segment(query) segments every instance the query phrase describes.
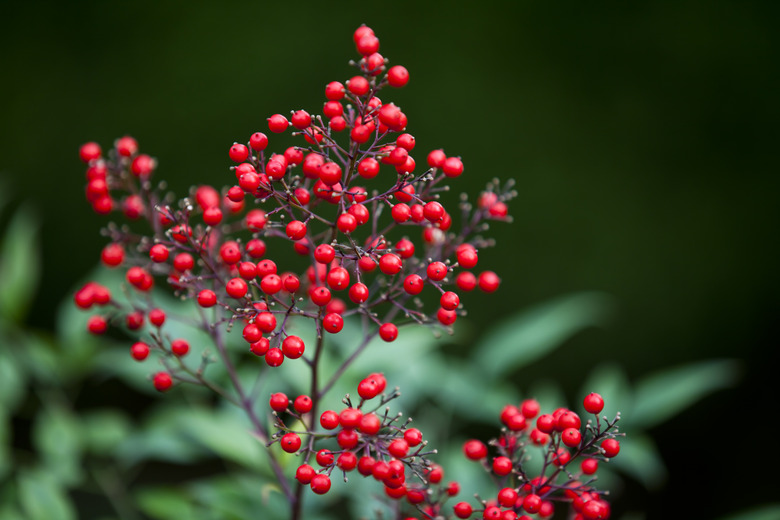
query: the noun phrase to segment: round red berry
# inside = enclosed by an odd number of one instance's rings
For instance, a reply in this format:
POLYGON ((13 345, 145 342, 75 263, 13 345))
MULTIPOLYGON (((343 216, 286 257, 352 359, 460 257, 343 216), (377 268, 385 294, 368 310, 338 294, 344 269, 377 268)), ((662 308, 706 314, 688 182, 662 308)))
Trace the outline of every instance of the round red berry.
POLYGON ((330 450, 326 449, 320 449, 316 454, 316 460, 319 465, 325 467, 331 466, 334 462, 334 455, 330 450))
POLYGON ((300 395, 293 401, 293 406, 296 412, 300 414, 307 413, 313 408, 313 403, 310 397, 306 395, 300 395))
POLYGON ((604 401, 601 395, 595 393, 591 393, 587 396, 586 396, 583 402, 584 407, 587 412, 592 414, 596 414, 600 413, 603 409, 604 405, 604 401))
POLYGON ((285 338, 282 343, 282 351, 285 356, 291 359, 298 359, 303 355, 305 348, 303 340, 299 336, 290 335, 285 338))
POLYGON ((312 491, 318 494, 326 494, 330 489, 331 485, 331 481, 328 475, 322 474, 316 474, 312 479, 310 484, 312 491))
POLYGON ((189 348, 190 348, 189 344, 186 340, 182 339, 176 339, 171 342, 171 350, 175 355, 180 357, 185 355, 189 352, 189 348))
POLYGON ((503 456, 495 457, 492 464, 493 471, 496 475, 503 476, 507 475, 512 472, 513 464, 511 460, 507 457, 503 456))
POLYGON ((500 278, 494 272, 490 271, 485 271, 480 274, 478 278, 478 282, 479 288, 483 291, 487 293, 491 293, 497 290, 499 286, 500 282, 500 278))
POLYGON ((344 322, 342 317, 338 314, 332 312, 325 315, 323 319, 323 327, 328 333, 335 334, 339 332, 343 329, 344 322))
POLYGON ((464 443, 463 450, 466 457, 472 460, 479 460, 487 457, 487 448, 485 444, 478 440, 470 440, 464 443))
POLYGON ((269 402, 270 407, 275 411, 280 413, 285 411, 289 404, 289 400, 285 393, 278 392, 271 395, 269 402))
POLYGON ((142 361, 148 357, 150 351, 150 347, 146 343, 140 342, 135 342, 131 347, 131 355, 134 359, 138 361, 142 361))
POLYGON ((349 297, 354 303, 359 304, 363 303, 367 300, 369 296, 369 292, 368 288, 365 284, 358 282, 350 287, 349 292, 349 297))
POLYGON ((444 279, 448 272, 448 268, 443 262, 435 261, 428 265, 426 272, 429 279, 436 281, 440 281, 444 279))
POLYGON ((80 157, 83 162, 88 163, 93 160, 100 159, 102 152, 101 148, 99 144, 95 142, 89 142, 84 144, 80 148, 79 153, 80 157))
POLYGON ((610 458, 614 457, 618 454, 620 450, 620 446, 619 442, 615 439, 606 439, 601 443, 601 447, 606 457, 610 458))
POLYGON ((400 65, 397 65, 390 68, 387 73, 387 79, 390 86, 398 88, 405 86, 409 80, 409 75, 408 70, 404 67, 400 65))
POLYGON ((307 464, 303 464, 297 468, 295 479, 302 484, 309 484, 314 476, 317 474, 313 467, 307 464))
POLYGON ((296 453, 301 446, 301 440, 299 436, 295 433, 289 432, 282 436, 280 443, 283 450, 288 453, 296 453))
POLYGON ((591 475, 595 473, 598 469, 598 460, 593 458, 587 458, 583 459, 580 466, 583 473, 587 475, 591 475))
POLYGON ((156 390, 160 392, 164 392, 170 389, 173 383, 172 378, 170 374, 166 372, 157 372, 153 377, 153 384, 156 390))
POLYGON ((368 81, 365 77, 361 76, 355 76, 347 81, 347 89, 353 94, 357 96, 362 96, 368 94, 370 89, 370 85, 368 81))
POLYGON ((279 133, 284 132, 287 128, 289 124, 287 118, 280 114, 275 114, 268 118, 268 123, 270 131, 274 133, 279 133))
POLYGON ((335 412, 331 410, 327 410, 321 414, 320 421, 321 426, 327 430, 331 430, 337 428, 339 424, 339 415, 335 412))
POLYGON ((470 518, 473 512, 472 506, 466 502, 459 502, 453 506, 453 510, 455 514, 458 518, 465 519, 470 518))

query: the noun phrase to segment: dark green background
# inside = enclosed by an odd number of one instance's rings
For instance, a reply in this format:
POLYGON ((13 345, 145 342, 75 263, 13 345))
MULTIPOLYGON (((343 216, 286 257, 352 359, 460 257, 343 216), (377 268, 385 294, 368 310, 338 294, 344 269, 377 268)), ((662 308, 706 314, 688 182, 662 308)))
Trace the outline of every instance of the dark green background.
POLYGON ((581 4, 576 2, 518 2, 422 3, 396 1, 377 3, 298 2, 294 4, 161 2, 16 3, 3 6, 0 15, 0 170, 5 187, 37 208, 43 223, 44 273, 30 324, 45 328, 53 326, 52 309, 95 262, 103 241, 98 232, 102 220, 93 215, 83 196, 84 174, 76 154, 80 143, 94 139, 107 147, 116 137, 129 133, 160 162, 159 173, 179 194, 195 183, 229 184, 228 145, 264 128, 266 116, 296 108, 318 111, 326 82, 348 78, 347 59, 356 58, 350 34, 362 22, 372 26, 381 40, 383 55, 410 69, 409 87, 386 94, 404 109, 421 150, 440 148, 463 157, 467 173, 453 184, 456 191, 477 191, 490 177, 516 178, 519 196, 510 206, 515 224, 493 226, 499 247, 481 255, 481 263, 498 271, 504 281, 499 296, 473 296, 468 304, 471 318, 487 324, 522 307, 569 292, 594 289, 614 294, 620 311, 609 329, 581 334, 531 372, 516 374, 521 387, 536 376, 557 377, 569 392, 578 389, 586 373, 602 359, 619 361, 633 378, 659 368, 703 358, 736 357, 746 361, 742 387, 714 395, 685 415, 653 431, 672 473, 663 494, 632 496, 632 509, 646 509, 654 518, 666 513, 674 498, 699 517, 716 516, 764 500, 768 483, 758 476, 766 414, 776 409, 772 355, 776 348, 779 278, 777 273, 778 175, 778 4, 774 2, 670 2, 581 4), (750 488, 711 498, 736 475, 750 480, 750 488))

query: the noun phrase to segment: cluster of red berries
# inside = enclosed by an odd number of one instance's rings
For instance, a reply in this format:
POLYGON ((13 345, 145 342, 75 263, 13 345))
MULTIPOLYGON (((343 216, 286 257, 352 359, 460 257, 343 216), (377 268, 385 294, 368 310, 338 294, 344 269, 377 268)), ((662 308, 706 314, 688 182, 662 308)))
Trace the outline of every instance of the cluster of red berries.
POLYGON ((273 437, 271 444, 278 442, 284 452, 300 454, 305 461, 297 467, 295 477, 300 484, 309 485, 314 493, 323 494, 330 490, 332 472, 339 471, 347 482, 347 474, 355 470, 364 477, 372 477, 383 485, 385 494, 392 499, 405 499, 408 504, 434 517, 439 514, 443 500, 458 493, 460 488, 457 482, 442 483, 444 474, 441 467, 432 463, 427 457, 436 451, 425 451, 427 444, 420 429, 409 427, 411 420, 400 423, 401 414, 390 416, 387 407, 382 413, 378 410, 400 395, 397 389, 385 395, 386 381, 383 374, 374 373, 363 379, 356 388, 360 399, 355 407, 348 396, 344 399, 345 408, 340 411, 326 410, 319 415, 319 426, 325 431, 318 431, 312 414, 313 402, 309 396, 303 394, 291 401, 284 393, 276 393, 270 396, 269 404, 275 415, 277 432, 273 437), (318 448, 319 443, 335 441, 335 449, 318 448), (292 420, 306 431, 294 431, 292 420), (309 437, 310 441, 304 445, 301 435, 309 437), (312 457, 319 469, 309 464, 312 457), (381 395, 378 403, 370 402, 381 395))
POLYGON ((485 469, 492 474, 500 487, 494 500, 482 500, 478 508, 465 501, 454 504, 453 511, 457 518, 472 518, 475 513, 481 513, 481 518, 496 520, 530 520, 529 515, 537 515, 541 518, 551 518, 555 511, 555 504, 569 503, 573 509, 572 518, 579 520, 609 519, 610 507, 603 494, 592 486, 600 461, 605 461, 619 454, 620 444, 615 437, 619 435, 616 425, 620 418, 619 414, 611 421, 598 417, 604 406, 602 396, 592 392, 582 401, 585 411, 594 416, 583 425, 578 413, 562 407, 549 414, 540 414, 540 404, 533 399, 525 400, 520 406, 508 405, 502 410, 500 418, 504 426, 500 436, 489 443, 497 452, 490 463, 488 446, 479 440, 468 440, 463 447, 465 457, 481 462, 485 469), (527 460, 527 449, 537 447, 543 452, 543 464, 540 474, 529 475, 522 464, 527 460), (579 461, 578 469, 573 468, 575 461, 579 461))
POLYGON ((369 26, 356 29, 353 40, 361 57, 356 75, 344 82, 328 82, 321 116, 301 109, 267 118, 268 129, 273 135, 291 130, 302 142, 279 153, 269 153, 269 137, 261 131, 251 135, 246 143, 234 143, 229 149, 235 185, 219 190, 204 184, 176 204, 150 181, 157 161, 140 152, 132 137, 119 138, 106 158, 97 143, 86 143, 79 152, 87 166, 86 197, 101 215, 120 208, 128 219, 146 219, 153 232, 144 236, 110 224, 106 231, 111 241, 101 253, 104 265, 124 269, 126 281, 138 298, 127 310, 114 302, 110 314, 93 317, 88 330, 102 334, 111 323, 151 320, 154 307, 149 290, 162 278, 180 295, 195 300, 201 308, 215 310, 207 315, 211 327, 241 322, 249 350, 273 368, 307 353, 302 338, 287 333, 288 320, 311 319, 318 333, 339 334, 345 317, 356 313, 374 324, 371 334, 391 343, 399 336, 399 325, 420 324, 450 327, 463 312, 461 294, 473 290, 496 291, 501 280, 493 271, 472 272, 478 266, 479 250, 491 244, 479 235, 487 228, 486 220, 508 220, 506 202, 515 195, 509 182, 503 187, 492 181, 473 206, 463 197, 458 206, 461 220, 457 233, 450 207, 439 198, 449 188, 444 184, 464 172, 463 160, 437 148, 426 155, 426 167, 420 167, 412 155, 417 141, 407 130, 408 118, 396 104, 381 101, 377 94, 385 87, 404 87, 410 77, 404 66, 387 67, 387 61, 378 51, 380 42, 369 26), (283 260, 289 248, 306 260, 306 267, 283 260), (435 312, 425 312, 426 301, 436 300, 435 312))

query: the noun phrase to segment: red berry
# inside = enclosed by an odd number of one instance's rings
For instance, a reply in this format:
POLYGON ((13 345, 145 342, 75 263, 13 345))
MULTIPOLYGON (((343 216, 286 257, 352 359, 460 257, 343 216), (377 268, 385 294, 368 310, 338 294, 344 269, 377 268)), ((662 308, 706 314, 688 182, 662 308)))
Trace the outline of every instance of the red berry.
POLYGON ((398 223, 403 223, 409 220, 411 216, 411 212, 410 208, 407 204, 403 203, 398 203, 393 206, 391 210, 391 215, 394 221, 398 223))
POLYGON ((297 468, 296 473, 296 479, 302 484, 309 484, 314 476, 317 474, 313 467, 307 464, 303 464, 297 468))
POLYGON ((528 494, 523 500, 522 506, 525 511, 531 514, 537 513, 541 507, 542 503, 542 499, 538 495, 534 494, 528 494))
POLYGON ((597 414, 602 411, 604 406, 604 401, 600 394, 592 393, 584 398, 583 404, 585 409, 588 413, 597 414))
POLYGON ((466 519, 472 516, 473 510, 471 505, 466 502, 459 502, 453 506, 453 510, 455 514, 459 518, 466 519))
POLYGON ((255 323, 260 330, 265 333, 270 333, 275 329, 276 325, 276 319, 274 315, 270 312, 262 312, 257 315, 255 319, 255 323))
POLYGON ((443 262, 435 261, 427 266, 426 272, 429 279, 436 281, 440 281, 444 279, 448 272, 448 268, 443 262))
POLYGON ((447 310, 453 310, 457 308, 459 304, 459 298, 457 294, 451 291, 448 291, 441 295, 440 302, 441 307, 447 310))
POLYGON ((194 258, 188 253, 178 253, 174 259, 173 264, 175 269, 181 272, 189 270, 194 267, 194 258))
POLYGON ((348 213, 342 213, 337 219, 336 223, 339 230, 343 233, 348 234, 354 231, 357 227, 357 220, 352 214, 348 213))
POLYGON ((341 448, 346 449, 351 449, 358 445, 359 440, 359 436, 357 432, 353 429, 344 429, 338 432, 337 438, 337 442, 341 448))
POLYGON ((270 341, 266 338, 261 338, 255 342, 250 345, 250 351, 254 354, 258 356, 264 356, 268 352, 270 345, 270 341))
POLYGON ((253 209, 246 214, 245 220, 245 224, 247 228, 251 231, 259 231, 263 229, 267 223, 267 219, 264 211, 260 209, 253 209))
POLYGON ((478 255, 476 250, 471 244, 461 244, 456 251, 456 256, 459 266, 468 269, 470 269, 476 266, 478 262, 478 255))
POLYGON ((500 490, 497 496, 498 503, 505 507, 514 507, 517 501, 518 495, 517 490, 507 487, 500 490))
POLYGON ((166 317, 165 312, 161 309, 156 308, 149 311, 148 316, 150 322, 157 327, 163 326, 166 317))
POLYGON ((328 332, 332 334, 336 334, 342 330, 344 322, 342 317, 336 313, 330 312, 324 316, 323 321, 323 328, 328 332))
POLYGON ((294 401, 293 405, 296 412, 300 414, 306 413, 310 412, 313 406, 313 403, 310 397, 306 395, 299 395, 294 401))
POLYGON ((365 284, 358 282, 350 287, 349 292, 349 296, 350 300, 357 304, 363 303, 367 300, 369 296, 369 292, 368 288, 365 284))
POLYGON ((172 378, 170 374, 166 372, 157 372, 153 377, 153 384, 156 390, 160 392, 164 392, 170 389, 173 383, 172 378))
POLYGON ((247 160, 249 154, 249 150, 245 145, 238 143, 234 143, 230 148, 229 153, 230 159, 237 163, 241 163, 247 160))
POLYGON ((185 355, 189 352, 189 348, 190 348, 189 344, 186 340, 182 339, 176 339, 171 342, 171 350, 175 355, 180 357, 185 355))
POLYGON ((598 469, 598 460, 593 458, 587 458, 582 460, 581 465, 581 469, 583 473, 587 475, 591 475, 595 473, 598 469))
POLYGON ((553 432, 555 428, 556 419, 550 414, 543 414, 537 418, 537 429, 542 432, 548 434, 553 432))
POLYGON ((303 355, 305 348, 303 340, 299 336, 290 335, 285 338, 282 343, 282 351, 285 356, 291 359, 298 359, 303 355))
POLYGON ((264 150, 268 144, 268 138, 264 133, 260 132, 256 132, 250 136, 250 146, 253 150, 260 151, 264 150))
POLYGON ((567 428, 561 433, 561 438, 564 444, 569 447, 575 447, 579 446, 581 439, 581 434, 579 430, 574 428, 567 428))
POLYGON ((271 348, 266 352, 265 359, 267 365, 273 367, 278 367, 283 363, 284 359, 284 355, 280 348, 271 348))
POLYGON ((357 428, 360 432, 366 435, 376 435, 381 428, 381 421, 378 416, 372 413, 362 415, 359 424, 357 428))
POLYGON ((399 459, 403 458, 407 456, 409 450, 409 446, 405 439, 397 439, 392 441, 388 447, 388 452, 394 457, 399 459))
POLYGON ((358 460, 356 455, 350 451, 346 451, 341 454, 338 458, 336 462, 337 466, 344 471, 349 471, 353 470, 357 466, 358 460))
POLYGON ((301 440, 299 436, 295 433, 289 432, 282 436, 280 443, 283 450, 288 453, 296 453, 301 446, 301 440))
POLYGON ((154 262, 159 263, 164 262, 168 259, 169 251, 165 245, 161 244, 156 244, 152 246, 149 252, 150 257, 154 262))
POLYGON ((617 455, 620 450, 620 446, 619 442, 615 439, 611 439, 602 440, 601 447, 606 457, 611 458, 617 455))
POLYGON ((298 110, 293 113, 291 117, 291 122, 294 127, 298 129, 305 129, 311 125, 311 116, 304 110, 298 110))
POLYGON ((331 466, 334 462, 334 455, 330 450, 326 449, 320 449, 316 454, 316 460, 319 465, 325 467, 331 466))
POLYGON ((349 272, 343 267, 335 267, 328 272, 326 279, 328 286, 332 289, 338 291, 346 289, 349 286, 350 278, 349 272))
POLYGON ((423 289, 424 285, 424 280, 419 275, 413 274, 406 277, 403 284, 404 289, 408 294, 412 295, 416 295, 420 293, 423 289))
POLYGON ((488 520, 500 520, 502 517, 502 512, 500 508, 496 506, 487 506, 483 512, 483 519, 488 520))
POLYGON ((326 85, 325 91, 325 95, 327 99, 336 101, 344 97, 345 93, 344 85, 336 81, 334 81, 326 85))
POLYGON ((401 271, 403 264, 401 258, 397 255, 393 253, 388 253, 380 257, 379 263, 379 267, 381 271, 385 274, 390 275, 394 275, 401 271))
POLYGON ((339 415, 339 423, 343 428, 352 429, 356 428, 359 424, 362 414, 360 410, 353 408, 345 408, 339 415))
POLYGON ((289 400, 286 394, 280 392, 272 394, 269 400, 269 404, 271 408, 275 411, 279 413, 283 412, 287 409, 289 404, 289 400))
POLYGON ((375 159, 370 157, 362 160, 358 163, 358 174, 362 177, 368 179, 374 178, 379 172, 380 168, 379 162, 375 159))
POLYGON ((111 243, 104 247, 101 254, 101 259, 106 266, 113 267, 120 265, 123 261, 125 256, 124 248, 119 243, 111 243))
POLYGON ((242 298, 246 295, 248 290, 248 286, 246 281, 240 278, 231 278, 226 285, 226 291, 228 295, 232 297, 237 299, 242 298))
POLYGON ((511 472, 513 468, 513 464, 511 460, 507 457, 503 456, 495 457, 492 465, 493 471, 496 475, 503 476, 507 475, 511 472))
POLYGON ((477 280, 474 274, 468 271, 463 271, 458 274, 455 281, 459 289, 469 292, 476 288, 477 280))
POLYGON ((98 143, 94 142, 89 142, 84 144, 80 148, 79 153, 80 157, 83 162, 88 163, 93 160, 100 159, 102 152, 101 148, 98 143))
POLYGON ((385 323, 380 326, 379 330, 379 334, 382 339, 387 342, 393 342, 398 336, 398 330, 395 324, 389 323, 385 323))
POLYGON ((123 157, 129 157, 137 153, 138 146, 136 140, 129 136, 124 136, 116 141, 115 144, 118 154, 123 157))
POLYGON ((480 274, 478 278, 478 282, 479 288, 483 291, 487 293, 491 293, 497 290, 499 286, 500 282, 500 278, 494 272, 490 271, 485 271, 480 274))
POLYGON ((522 402, 521 407, 521 411, 523 415, 527 418, 531 418, 536 417, 540 410, 540 404, 534 399, 527 399, 522 402))
POLYGON ((405 86, 409 80, 409 75, 408 71, 404 66, 397 65, 390 68, 387 73, 387 79, 390 86, 398 88, 405 86))
POLYGON ((353 94, 357 96, 362 96, 368 94, 370 89, 370 85, 368 81, 365 77, 361 76, 355 76, 347 81, 347 89, 353 94))
POLYGON ((215 293, 210 290, 201 290, 198 295, 197 299, 200 306, 206 308, 214 306, 217 302, 217 298, 215 293))
POLYGON ((108 323, 105 317, 97 315, 90 317, 87 322, 87 328, 89 332, 93 334, 98 335, 105 333, 108 327, 108 323))
POLYGON ((484 443, 478 440, 469 440, 464 444, 463 449, 464 453, 466 457, 472 460, 479 460, 487 457, 487 448, 484 443))
POLYGON ((279 133, 284 132, 287 128, 289 124, 287 118, 280 114, 275 114, 268 118, 268 123, 270 131, 274 133, 279 133))
POLYGON ((316 474, 312 479, 310 484, 312 491, 318 494, 326 494, 330 489, 331 485, 331 481, 328 475, 322 474, 316 474))
POLYGON ((320 421, 321 426, 327 430, 331 430, 337 428, 339 424, 339 416, 335 411, 327 410, 321 414, 320 421))

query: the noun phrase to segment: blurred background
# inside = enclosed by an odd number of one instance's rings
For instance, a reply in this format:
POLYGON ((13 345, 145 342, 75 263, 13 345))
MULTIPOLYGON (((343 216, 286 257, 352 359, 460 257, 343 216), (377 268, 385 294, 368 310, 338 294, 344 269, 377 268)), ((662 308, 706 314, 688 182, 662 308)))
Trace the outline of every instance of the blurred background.
MULTIPOLYGON (((516 179, 519 196, 509 205, 514 222, 492 226, 499 247, 479 253, 481 266, 497 271, 503 280, 499 294, 469 296, 463 334, 475 342, 522 311, 570 295, 597 295, 598 317, 571 330, 554 349, 504 375, 521 396, 530 395, 534 386, 549 381, 571 404, 579 403, 581 389, 600 369, 647 391, 678 367, 698 367, 699 372, 683 371, 694 389, 675 412, 644 426, 667 470, 649 484, 629 473, 613 508, 621 517, 658 518, 672 516, 722 517, 769 501, 762 421, 777 408, 773 378, 778 329, 778 123, 779 3, 754 1, 694 1, 585 5, 575 2, 394 2, 388 3, 253 3, 145 2, 12 3, 4 6, 0 28, 0 200, 0 235, 12 233, 19 212, 26 214, 20 235, 29 239, 28 268, 40 259, 38 282, 20 289, 29 309, 17 310, 9 292, 3 298, 17 321, 14 335, 5 327, 3 350, 13 347, 21 330, 49 340, 56 335, 57 308, 96 265, 105 240, 98 232, 106 220, 93 214, 84 197, 84 172, 76 151, 90 139, 108 148, 115 138, 129 133, 160 163, 157 172, 178 195, 198 183, 230 184, 228 146, 266 128, 265 117, 292 109, 320 110, 326 82, 350 78, 349 59, 358 59, 350 35, 363 22, 380 37, 383 55, 411 72, 408 87, 384 94, 404 109, 420 150, 439 148, 464 159, 466 173, 453 183, 453 200, 460 191, 476 193, 493 177, 516 179), (735 478, 750 482, 730 494, 735 478), (732 360, 723 365, 701 365, 714 360, 732 360)), ((30 393, 18 399, 4 435, 10 447, 0 454, 6 484, 36 451, 36 412, 47 399, 31 375, 30 393)), ((100 400, 83 390, 73 400, 76 413, 99 406, 140 413, 157 399, 85 372, 86 388, 101 395, 100 400)), ((69 494, 82 518, 112 517, 111 509, 86 492, 69 494)), ((168 464, 136 475, 133 486, 180 481, 185 473, 168 464)), ((206 461, 193 470, 209 475, 217 470, 206 461)), ((477 423, 456 433, 489 432, 477 423)), ((455 341, 454 353, 465 356, 469 347, 455 341)), ((8 278, 0 280, 0 292, 14 284, 8 278)), ((52 350, 65 356, 68 344, 52 350)), ((20 489, 6 486, 5 498, 20 489)))

